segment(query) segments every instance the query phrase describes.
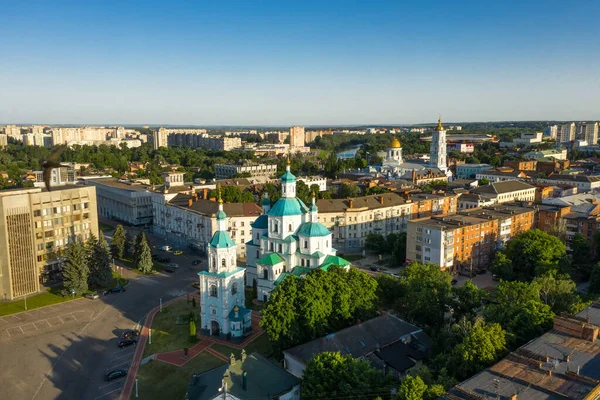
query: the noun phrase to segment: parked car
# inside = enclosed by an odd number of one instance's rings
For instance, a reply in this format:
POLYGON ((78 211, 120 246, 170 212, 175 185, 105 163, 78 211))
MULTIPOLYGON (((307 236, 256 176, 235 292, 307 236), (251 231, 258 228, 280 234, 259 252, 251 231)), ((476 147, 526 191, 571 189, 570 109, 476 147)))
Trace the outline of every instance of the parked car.
POLYGON ((137 343, 137 339, 135 338, 126 338, 128 339, 123 339, 118 342, 118 347, 121 348, 127 347, 133 345, 134 345, 137 343))
POLYGON ((121 339, 129 339, 137 337, 141 334, 140 333, 138 330, 129 329, 122 332, 121 336, 121 339))
POLYGON ((106 381, 110 381, 124 377, 127 375, 127 370, 121 369, 116 369, 110 371, 105 374, 104 379, 106 381))
POLYGON ((194 260, 192 263, 193 267, 194 266, 201 264, 202 260, 194 260))
POLYGON ((163 245, 162 247, 161 245, 161 250, 167 252, 171 251, 172 249, 172 247, 167 245, 163 245))
POLYGON ((392 277, 397 278, 399 279, 400 277, 400 275, 393 273, 388 274, 392 277))
POLYGON ((456 285, 458 282, 458 280, 456 279, 452 279, 451 283, 452 285, 456 285))
POLYGON ((500 281, 500 277, 497 275, 496 274, 492 274, 492 280, 495 281, 500 281))
POLYGON ((164 271, 169 273, 173 273, 177 271, 177 269, 173 267, 169 266, 168 266, 164 268, 164 271))
POLYGON ((380 271, 380 267, 378 266, 373 266, 369 268, 372 271, 378 272, 380 271))
POLYGON ((160 257, 155 261, 167 263, 171 261, 172 260, 168 257, 160 257))
POLYGON ((174 253, 175 256, 182 255, 183 253, 183 251, 179 250, 175 250, 174 253))
POLYGON ((125 292, 127 288, 119 286, 114 288, 105 291, 104 290, 103 295, 107 295, 112 293, 116 293, 125 292))
POLYGON ((91 292, 93 293, 89 293, 84 296, 85 298, 92 299, 98 299, 99 297, 99 296, 98 292, 91 292))
POLYGON ((180 268, 178 267, 180 266, 176 263, 170 263, 166 266, 176 269, 180 268))

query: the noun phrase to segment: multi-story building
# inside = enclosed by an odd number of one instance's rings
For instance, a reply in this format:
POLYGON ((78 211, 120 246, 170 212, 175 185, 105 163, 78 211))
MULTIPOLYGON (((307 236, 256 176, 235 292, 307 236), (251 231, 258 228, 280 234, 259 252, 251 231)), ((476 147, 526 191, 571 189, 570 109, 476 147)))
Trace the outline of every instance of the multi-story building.
POLYGON ((391 233, 406 231, 407 222, 411 219, 413 203, 394 193, 369 196, 348 199, 322 199, 317 202, 319 209, 319 221, 332 232, 333 246, 337 249, 344 252, 359 252, 364 248, 366 236, 372 233, 380 234, 385 236, 391 233))
POLYGON ((563 148, 559 149, 539 150, 530 152, 525 154, 523 158, 530 159, 536 159, 549 157, 553 158, 557 160, 567 160, 567 150, 563 148))
POLYGON ((515 180, 511 181, 492 182, 488 185, 481 186, 473 190, 472 193, 479 194, 489 198, 495 200, 495 203, 504 203, 518 201, 535 201, 536 191, 536 187, 520 181, 515 180))
POLYGON ((536 160, 518 160, 516 161, 505 161, 503 165, 506 167, 509 167, 519 171, 535 171, 537 162, 536 160))
POLYGON ((98 214, 101 217, 125 223, 132 226, 139 227, 146 227, 151 225, 153 220, 152 193, 151 187, 137 183, 127 181, 123 181, 113 178, 101 178, 97 179, 85 179, 86 186, 87 185, 96 187, 98 214))
POLYGON ((543 136, 552 139, 550 140, 555 140, 557 139, 558 131, 558 126, 556 125, 552 125, 554 126, 546 126, 548 127, 544 128, 544 132, 543 136))
POLYGON ((458 208, 460 211, 492 205, 496 203, 495 199, 479 194, 473 193, 467 193, 461 195, 458 199, 458 208))
POLYGON ((587 142, 587 144, 591 146, 596 145, 598 141, 598 135, 599 125, 596 121, 592 123, 588 123, 584 125, 583 139, 587 142))
POLYGON ((167 147, 168 143, 168 131, 164 128, 160 127, 159 129, 153 132, 153 148, 156 150, 161 147, 167 147))
POLYGON ((458 142, 456 143, 452 143, 448 144, 447 149, 449 152, 453 151, 457 151, 463 153, 473 153, 474 151, 475 145, 472 143, 462 143, 458 142))
POLYGON ((245 162, 247 163, 233 164, 214 164, 215 174, 215 179, 227 179, 239 174, 244 174, 248 173, 252 177, 260 177, 271 178, 277 173, 277 164, 262 164, 245 162))
POLYGON ((290 146, 291 148, 298 147, 304 147, 305 143, 305 131, 304 127, 298 126, 294 126, 290 128, 289 136, 290 140, 290 146))
POLYGON ((326 135, 330 135, 334 133, 330 130, 322 130, 320 131, 305 131, 305 143, 309 143, 314 141, 318 137, 322 137, 326 135))
POLYGON ((470 179, 475 178, 477 174, 483 171, 489 170, 493 168, 493 166, 489 164, 460 164, 456 166, 456 178, 461 179, 470 179))
POLYGON ((416 193, 418 194, 413 194, 406 197, 411 203, 411 219, 428 217, 433 215, 450 214, 457 212, 458 196, 452 193, 416 193))
POLYGON ((98 224, 96 202, 96 192, 94 187, 79 187, 68 186, 57 188, 49 193, 39 188, 10 190, 0 192, 0 248, 4 249, 0 254, 0 295, 4 299, 13 299, 29 295, 40 291, 40 283, 56 281, 60 278, 60 270, 64 261, 61 255, 67 245, 76 239, 87 240, 91 234, 98 236, 98 224))
POLYGON ((577 233, 582 235, 591 241, 594 233, 600 228, 600 204, 593 204, 582 204, 571 206, 570 211, 561 215, 563 222, 564 230, 567 249, 570 250, 570 244, 577 233))
POLYGON ((203 148, 205 149, 221 151, 228 151, 242 147, 242 142, 240 137, 231 137, 205 134, 201 133, 169 133, 167 137, 168 146, 183 146, 203 148))
POLYGON ((13 139, 22 140, 22 133, 21 128, 20 126, 12 125, 7 125, 5 126, 4 127, 4 132, 8 137, 12 137, 13 139))
POLYGON ((490 182, 498 182, 519 180, 522 181, 528 181, 534 178, 537 174, 531 171, 524 171, 514 170, 508 167, 501 167, 499 168, 495 168, 477 173, 475 177, 478 180, 486 179, 490 182))
MULTIPOLYGON (((68 165, 70 166, 61 167, 52 169, 50 176, 50 186, 52 187, 76 183, 76 179, 75 162, 68 165)), ((32 174, 34 174, 36 179, 34 183, 34 187, 45 187, 45 183, 43 177, 43 171, 32 171, 32 174)))
POLYGON ((592 175, 586 175, 578 174, 574 175, 560 174, 553 174, 542 178, 538 177, 537 180, 539 182, 546 183, 554 185, 559 184, 567 184, 576 186, 579 193, 592 191, 597 190, 600 186, 600 176, 592 175))
POLYGON ((560 143, 564 143, 566 144, 571 142, 575 140, 575 123, 568 123, 566 124, 560 125, 558 130, 557 137, 557 141, 560 143))
POLYGON ((309 188, 313 185, 315 185, 319 186, 319 192, 322 192, 327 191, 327 180, 325 177, 317 176, 309 176, 307 177, 299 177, 298 176, 297 181, 301 181, 305 183, 309 188))
MULTIPOLYGON (((198 193, 189 194, 185 193, 177 193, 169 200, 161 193, 153 193, 152 199, 153 213, 153 232, 159 236, 163 237, 171 243, 184 246, 191 245, 197 249, 204 250, 217 229, 217 222, 216 218, 219 207, 218 203, 212 200, 199 198, 198 193)), ((261 214, 261 208, 253 203, 225 203, 223 208, 227 215, 228 229, 230 235, 237 243, 238 257, 245 257, 246 243, 252 241, 251 225, 261 214)))
POLYGON ((6 147, 8 144, 8 135, 4 134, 0 134, 0 149, 6 147))
POLYGON ((519 233, 533 228, 535 224, 535 208, 528 206, 523 206, 516 204, 503 204, 466 211, 459 214, 437 216, 409 221, 407 229, 407 261, 418 261, 424 263, 435 263, 443 269, 457 270, 473 273, 475 269, 488 267, 495 250, 503 247, 508 240, 519 233))

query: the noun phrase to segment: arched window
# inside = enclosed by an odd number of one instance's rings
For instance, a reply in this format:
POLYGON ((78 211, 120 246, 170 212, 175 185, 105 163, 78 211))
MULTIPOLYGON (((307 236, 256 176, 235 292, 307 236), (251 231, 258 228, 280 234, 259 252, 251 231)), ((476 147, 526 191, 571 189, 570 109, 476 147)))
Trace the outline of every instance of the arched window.
POLYGON ((238 290, 238 288, 237 283, 233 283, 231 291, 232 296, 233 295, 237 294, 238 290))
POLYGON ((274 229, 273 232, 276 233, 278 232, 278 224, 277 221, 274 225, 274 229))
POLYGON ((326 248, 330 247, 329 246, 328 239, 326 242, 326 248))
POLYGON ((304 243, 304 248, 307 249, 308 247, 308 241, 305 240, 304 243))
POLYGON ((212 297, 218 297, 217 290, 217 289, 216 285, 211 285, 209 289, 209 295, 212 297))
POLYGON ((263 271, 263 278, 265 279, 269 279, 268 271, 269 270, 265 268, 263 271))
POLYGON ((259 234, 257 231, 256 236, 256 240, 259 240, 259 234))
POLYGON ((222 260, 221 266, 222 264, 222 267, 226 267, 226 261, 224 257, 222 260))
POLYGON ((289 230, 291 233, 292 229, 293 231, 292 224, 289 224, 289 230))

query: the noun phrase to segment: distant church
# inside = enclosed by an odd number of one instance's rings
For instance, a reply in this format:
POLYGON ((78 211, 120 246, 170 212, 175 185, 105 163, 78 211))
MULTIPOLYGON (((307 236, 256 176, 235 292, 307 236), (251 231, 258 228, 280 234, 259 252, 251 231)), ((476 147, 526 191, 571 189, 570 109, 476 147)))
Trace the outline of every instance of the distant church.
POLYGON ((200 283, 201 331, 206 334, 219 336, 223 338, 233 339, 247 336, 252 330, 251 316, 251 310, 245 307, 244 277, 245 268, 236 266, 236 246, 227 231, 227 221, 219 188, 218 193, 219 208, 216 215, 217 229, 207 247, 208 263, 208 270, 198 272, 200 283))
POLYGON ((374 167, 376 171, 391 181, 399 179, 412 180, 415 174, 421 174, 426 173, 441 176, 445 175, 450 179, 452 175, 447 166, 446 132, 441 123, 441 119, 439 119, 438 124, 433 133, 430 149, 430 158, 429 162, 424 162, 417 160, 409 162, 403 162, 401 142, 394 137, 386 154, 386 159, 374 167))
POLYGON ((288 158, 286 171, 281 177, 282 197, 272 206, 266 194, 262 205, 263 213, 252 225, 252 241, 246 244, 246 285, 252 286, 256 280, 258 300, 267 301, 273 289, 290 274, 301 277, 313 269, 320 268, 326 270, 331 266, 348 267, 351 263, 336 255, 336 251, 332 246, 332 233, 322 224, 318 220, 318 208, 313 194, 312 204, 308 207, 296 196, 296 177, 290 172, 290 163, 288 158))

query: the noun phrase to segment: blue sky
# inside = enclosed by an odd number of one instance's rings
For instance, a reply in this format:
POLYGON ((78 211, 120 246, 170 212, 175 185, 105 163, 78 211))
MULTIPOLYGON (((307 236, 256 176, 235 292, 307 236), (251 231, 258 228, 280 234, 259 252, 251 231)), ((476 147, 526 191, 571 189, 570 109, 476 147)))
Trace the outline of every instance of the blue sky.
POLYGON ((349 0, 295 1, 97 1, 0 1, 0 123, 153 124, 238 125, 393 124, 431 122, 441 113, 449 121, 534 120, 542 119, 583 120, 600 119, 600 0, 560 1, 490 1, 353 1, 349 0))

